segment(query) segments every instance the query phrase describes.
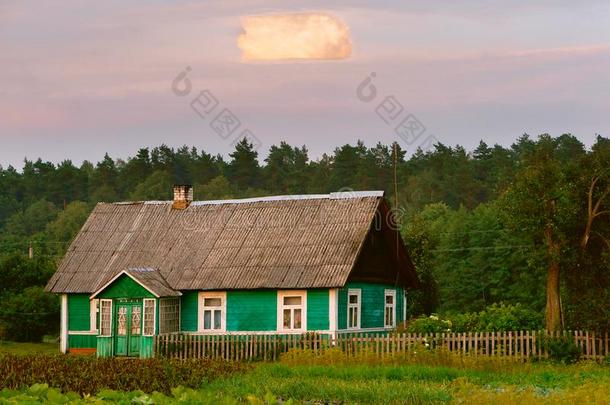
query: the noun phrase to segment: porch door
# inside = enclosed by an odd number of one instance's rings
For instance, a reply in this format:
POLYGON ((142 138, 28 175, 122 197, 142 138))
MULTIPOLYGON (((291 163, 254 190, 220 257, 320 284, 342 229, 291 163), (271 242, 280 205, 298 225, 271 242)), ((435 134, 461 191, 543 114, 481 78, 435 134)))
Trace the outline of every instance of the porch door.
POLYGON ((120 356, 139 356, 142 330, 142 305, 138 302, 128 302, 130 303, 117 302, 116 316, 115 337, 115 355, 120 356))

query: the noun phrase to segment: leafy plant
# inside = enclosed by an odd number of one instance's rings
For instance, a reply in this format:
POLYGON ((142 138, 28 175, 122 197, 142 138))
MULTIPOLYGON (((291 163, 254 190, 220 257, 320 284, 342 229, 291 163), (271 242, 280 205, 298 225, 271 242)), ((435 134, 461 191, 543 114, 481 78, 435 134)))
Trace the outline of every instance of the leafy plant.
POLYGON ((477 331, 508 331, 531 330, 539 330, 542 326, 542 318, 540 314, 525 307, 520 304, 510 305, 502 303, 489 306, 478 314, 477 331))
POLYGON ((434 314, 428 317, 421 317, 411 321, 406 329, 410 333, 420 333, 424 334, 450 332, 452 325, 451 321, 442 319, 437 315, 434 314))
POLYGON ((544 342, 547 346, 550 359, 563 364, 572 364, 577 362, 580 358, 582 353, 581 350, 575 342, 573 338, 568 336, 564 336, 560 337, 547 337, 544 342))

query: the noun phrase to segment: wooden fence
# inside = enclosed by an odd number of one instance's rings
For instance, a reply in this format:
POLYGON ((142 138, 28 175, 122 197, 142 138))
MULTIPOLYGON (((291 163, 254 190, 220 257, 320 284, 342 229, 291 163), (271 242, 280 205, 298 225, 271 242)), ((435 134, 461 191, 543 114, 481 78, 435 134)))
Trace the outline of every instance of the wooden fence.
POLYGON ((381 358, 401 353, 408 353, 415 350, 443 348, 449 351, 472 356, 503 356, 519 361, 525 361, 532 358, 543 359, 549 357, 548 346, 549 339, 570 339, 581 349, 582 359, 602 361, 609 353, 609 333, 600 334, 578 331, 549 332, 543 331, 514 331, 512 332, 483 332, 420 334, 396 333, 340 333, 333 336, 311 333, 300 335, 237 334, 215 335, 181 334, 169 334, 156 336, 154 342, 155 355, 165 357, 185 359, 190 358, 208 358, 241 361, 261 360, 266 361, 277 360, 280 354, 285 353, 292 349, 301 349, 310 350, 316 354, 333 347, 340 349, 348 355, 371 354, 381 358))

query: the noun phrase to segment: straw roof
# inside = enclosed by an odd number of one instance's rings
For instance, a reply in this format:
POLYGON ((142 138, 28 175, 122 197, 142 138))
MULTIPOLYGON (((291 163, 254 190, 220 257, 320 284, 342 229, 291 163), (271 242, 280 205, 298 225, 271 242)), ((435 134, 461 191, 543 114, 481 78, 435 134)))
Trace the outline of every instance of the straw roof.
MULTIPOLYGON (((172 202, 101 203, 97 205, 68 250, 57 271, 47 285, 47 290, 58 293, 93 293, 120 273, 129 269, 146 268, 155 269, 155 275, 139 273, 139 277, 155 277, 155 283, 176 290, 212 290, 278 288, 333 288, 345 285, 356 262, 380 206, 387 206, 380 191, 321 195, 274 197, 238 200, 193 202, 184 210, 172 209, 172 202)), ((409 259, 404 270, 411 273, 408 278, 414 278, 413 267, 409 259)), ((401 241, 401 257, 407 257, 401 241)))

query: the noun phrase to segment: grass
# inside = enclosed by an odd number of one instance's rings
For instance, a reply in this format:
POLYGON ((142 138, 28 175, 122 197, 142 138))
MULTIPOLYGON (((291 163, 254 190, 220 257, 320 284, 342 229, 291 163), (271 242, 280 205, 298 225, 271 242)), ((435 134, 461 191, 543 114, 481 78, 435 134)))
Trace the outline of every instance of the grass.
POLYGON ((8 353, 17 355, 21 355, 37 353, 46 354, 55 354, 59 353, 59 344, 56 342, 28 343, 21 343, 5 341, 0 340, 0 353, 8 353))
POLYGON ((590 364, 567 366, 539 364, 531 365, 519 365, 506 371, 486 371, 414 364, 404 365, 360 366, 348 365, 310 365, 302 366, 278 364, 261 364, 251 372, 214 381, 203 389, 207 393, 244 399, 251 395, 262 397, 269 393, 281 398, 318 403, 402 403, 423 404, 446 403, 492 403, 496 404, 521 402, 525 403, 610 403, 610 370, 601 366, 590 364))
MULTIPOLYGON (((414 355, 388 358, 381 360, 365 355, 358 357, 348 357, 337 351, 329 350, 326 354, 314 356, 308 351, 296 351, 283 356, 279 363, 256 363, 235 373, 226 373, 204 381, 200 385, 191 385, 194 389, 180 388, 164 394, 154 393, 101 391, 97 396, 83 399, 90 402, 103 403, 121 402, 156 403, 263 404, 274 405, 279 398, 285 404, 303 403, 312 404, 405 404, 520 404, 610 404, 610 366, 584 362, 572 365, 545 363, 518 363, 500 358, 476 358, 440 351, 424 351, 414 355)), ((45 404, 45 396, 67 395, 38 387, 5 394, 11 404, 37 397, 45 404)), ((0 404, 3 395, 0 390, 0 404)))

